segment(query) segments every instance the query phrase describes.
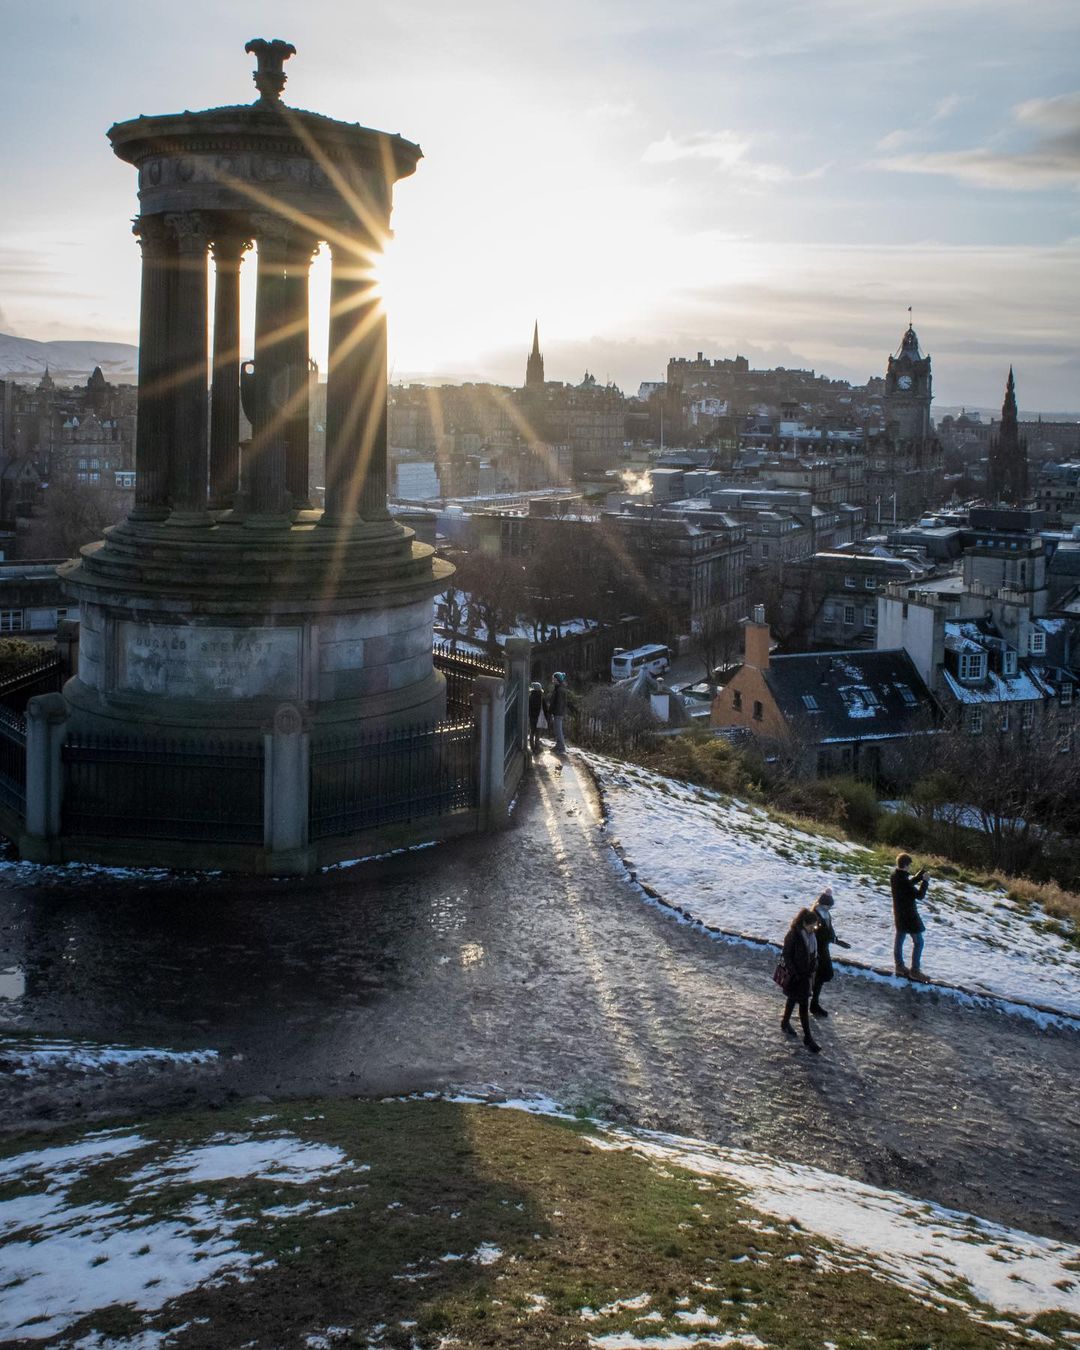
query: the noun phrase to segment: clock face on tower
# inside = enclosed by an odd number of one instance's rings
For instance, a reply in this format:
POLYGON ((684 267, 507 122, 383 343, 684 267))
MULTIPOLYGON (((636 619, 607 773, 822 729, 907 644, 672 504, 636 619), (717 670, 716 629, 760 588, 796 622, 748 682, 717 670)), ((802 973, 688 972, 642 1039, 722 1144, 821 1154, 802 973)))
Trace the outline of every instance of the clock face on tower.
POLYGON ((911 376, 907 374, 903 374, 897 378, 897 385, 900 390, 907 391, 911 389, 913 381, 911 376))

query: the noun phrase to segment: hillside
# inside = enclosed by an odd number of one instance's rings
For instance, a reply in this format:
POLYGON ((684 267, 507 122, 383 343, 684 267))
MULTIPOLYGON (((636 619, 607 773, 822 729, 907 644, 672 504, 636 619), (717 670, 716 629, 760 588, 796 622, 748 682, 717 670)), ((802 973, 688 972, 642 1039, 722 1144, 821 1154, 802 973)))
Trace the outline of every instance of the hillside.
POLYGON ((0 378, 26 382, 38 380, 47 366, 57 384, 83 382, 98 365, 107 379, 117 383, 134 382, 137 370, 138 347, 132 344, 94 340, 72 340, 43 342, 0 333, 0 378))

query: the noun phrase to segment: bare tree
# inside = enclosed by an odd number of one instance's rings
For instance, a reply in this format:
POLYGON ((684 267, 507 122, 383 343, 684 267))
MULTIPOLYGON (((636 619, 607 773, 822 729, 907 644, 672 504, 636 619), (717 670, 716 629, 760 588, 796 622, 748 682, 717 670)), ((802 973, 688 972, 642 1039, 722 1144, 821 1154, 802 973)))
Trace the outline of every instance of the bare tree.
POLYGON ((31 521, 20 541, 20 551, 25 558, 74 557, 81 547, 100 538, 106 528, 119 522, 131 506, 131 494, 111 488, 101 488, 80 483, 68 475, 52 481, 44 494, 41 511, 31 521))

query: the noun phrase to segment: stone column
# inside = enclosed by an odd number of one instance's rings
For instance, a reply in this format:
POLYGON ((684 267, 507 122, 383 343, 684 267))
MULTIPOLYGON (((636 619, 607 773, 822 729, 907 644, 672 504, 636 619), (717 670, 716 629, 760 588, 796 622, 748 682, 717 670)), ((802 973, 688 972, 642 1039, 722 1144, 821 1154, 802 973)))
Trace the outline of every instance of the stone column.
POLYGON ((226 223, 216 228, 212 245, 216 282, 215 293, 209 463, 210 508, 221 510, 232 506, 239 486, 239 439, 240 269, 243 253, 249 244, 240 231, 226 223))
POLYGON ((289 369, 289 398, 285 427, 286 457, 286 482, 292 506, 296 509, 310 508, 309 482, 310 354, 309 312, 309 274, 316 241, 308 236, 291 239, 288 247, 283 285, 283 307, 285 312, 284 357, 289 369))
POLYGON ((173 510, 168 523, 183 526, 201 526, 213 523, 207 508, 208 472, 208 429, 207 382, 208 343, 207 322, 207 256, 208 238, 203 217, 197 212, 167 214, 166 219, 178 240, 171 323, 170 377, 174 387, 173 397, 175 450, 171 473, 173 510))
POLYGON ((138 387, 138 409, 135 452, 136 485, 134 507, 130 514, 132 520, 162 521, 169 513, 169 472, 173 442, 172 390, 167 380, 171 317, 171 301, 176 255, 175 239, 161 216, 140 216, 133 227, 142 249, 142 268, 138 387))
POLYGON ((286 264, 289 235, 288 223, 274 216, 260 214, 253 219, 258 248, 257 292, 256 296, 253 433, 245 458, 244 492, 250 515, 265 522, 283 523, 291 519, 292 509, 286 479, 286 428, 290 390, 289 350, 285 337, 288 327, 286 264))
POLYGON ((375 284, 373 248, 367 244, 339 239, 332 243, 331 301, 326 424, 325 524, 340 526, 389 519, 386 504, 387 474, 387 351, 385 318, 375 284))

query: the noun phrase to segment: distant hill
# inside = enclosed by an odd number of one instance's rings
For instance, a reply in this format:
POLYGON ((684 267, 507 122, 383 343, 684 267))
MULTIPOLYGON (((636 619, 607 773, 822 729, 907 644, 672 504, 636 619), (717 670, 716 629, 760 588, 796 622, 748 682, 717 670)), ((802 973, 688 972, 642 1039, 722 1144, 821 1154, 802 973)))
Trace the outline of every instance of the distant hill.
POLYGON ((47 366, 53 379, 60 385, 84 382, 97 365, 108 380, 114 383, 134 383, 137 373, 138 347, 127 343, 87 340, 41 342, 0 333, 0 379, 10 379, 22 382, 37 382, 47 366))

